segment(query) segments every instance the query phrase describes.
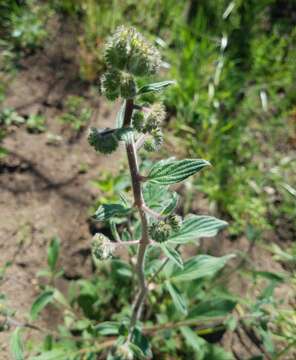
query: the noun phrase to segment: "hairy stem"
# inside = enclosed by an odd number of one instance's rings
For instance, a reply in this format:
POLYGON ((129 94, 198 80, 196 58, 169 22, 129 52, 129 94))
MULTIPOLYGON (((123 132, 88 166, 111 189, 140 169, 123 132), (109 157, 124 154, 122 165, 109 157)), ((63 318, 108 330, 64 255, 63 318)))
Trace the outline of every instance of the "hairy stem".
MULTIPOLYGON (((129 332, 129 339, 131 339, 134 328, 137 321, 140 318, 142 306, 145 300, 147 292, 147 287, 144 270, 144 265, 146 249, 149 244, 148 223, 147 217, 144 208, 144 202, 141 185, 141 177, 139 174, 139 170, 134 140, 132 139, 131 141, 126 143, 126 149, 131 180, 134 198, 134 204, 137 208, 140 216, 142 228, 142 234, 138 249, 136 269, 138 277, 140 290, 135 299, 133 306, 129 332)), ((128 99, 126 102, 123 126, 128 128, 131 124, 131 121, 134 104, 133 99, 128 99)))

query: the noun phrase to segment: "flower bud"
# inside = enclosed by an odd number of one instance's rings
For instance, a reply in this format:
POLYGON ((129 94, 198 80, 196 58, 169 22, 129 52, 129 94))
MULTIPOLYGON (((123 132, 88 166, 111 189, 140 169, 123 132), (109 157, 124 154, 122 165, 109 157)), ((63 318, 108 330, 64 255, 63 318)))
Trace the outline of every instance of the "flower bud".
POLYGON ((93 127, 89 129, 88 140, 89 144, 95 148, 95 150, 104 154, 109 154, 116 150, 118 146, 118 140, 116 136, 112 130, 108 129, 99 130, 93 127))
POLYGON ((142 111, 135 111, 132 118, 132 124, 133 126, 138 132, 142 132, 143 131, 144 121, 144 115, 142 111))
POLYGON ((165 242, 169 237, 171 233, 171 226, 167 223, 165 221, 161 220, 161 221, 153 223, 152 224, 149 229, 149 232, 152 239, 158 242, 165 242))
POLYGON ((133 98, 136 94, 137 90, 135 80, 134 82, 133 76, 128 73, 122 72, 121 74, 120 85, 120 89, 121 97, 126 98, 124 99, 133 98))
POLYGON ((100 233, 98 233, 93 237, 92 244, 92 249, 91 247, 92 255, 94 260, 105 260, 111 257, 114 251, 115 247, 112 243, 109 238, 108 238, 104 235, 100 233))
POLYGON ((157 151, 161 148, 163 141, 163 136, 162 132, 160 128, 156 128, 151 131, 151 137, 145 141, 144 145, 144 149, 149 152, 157 151))
POLYGON ((166 115, 165 110, 163 104, 159 103, 156 103, 151 106, 150 111, 145 120, 145 124, 143 132, 150 132, 154 129, 158 128, 162 123, 164 120, 166 115))
POLYGON ((181 229, 182 223, 182 218, 178 215, 174 214, 170 214, 166 219, 166 223, 168 223, 171 227, 173 231, 177 232, 181 229))
POLYGON ((128 29, 120 25, 116 30, 114 34, 108 39, 105 50, 105 60, 108 66, 116 69, 123 70, 126 66, 128 59, 129 54, 129 50, 127 45, 129 40, 128 29))
POLYGON ((135 75, 140 76, 151 74, 155 73, 159 68, 161 61, 160 55, 157 49, 146 41, 146 40, 135 28, 120 26, 115 32, 112 37, 110 37, 107 43, 105 53, 105 58, 106 62, 109 67, 121 70, 125 70, 135 75))
POLYGON ((110 69, 102 76, 101 81, 101 90, 102 94, 106 96, 108 100, 114 101, 120 94, 120 87, 121 75, 119 71, 114 69, 110 69))

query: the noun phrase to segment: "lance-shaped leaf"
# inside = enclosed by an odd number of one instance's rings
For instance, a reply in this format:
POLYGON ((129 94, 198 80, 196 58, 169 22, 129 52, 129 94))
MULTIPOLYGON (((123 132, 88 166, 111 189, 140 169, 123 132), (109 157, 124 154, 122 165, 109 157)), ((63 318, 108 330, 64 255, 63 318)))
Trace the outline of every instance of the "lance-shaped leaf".
POLYGON ((168 246, 164 243, 160 243, 160 246, 165 255, 176 264, 179 268, 183 268, 183 262, 181 256, 177 250, 168 246))
POLYGON ((177 287, 173 284, 167 281, 165 284, 167 289, 170 294, 174 304, 177 310, 181 312, 182 314, 187 315, 187 305, 185 300, 183 296, 177 287))
POLYGON ((201 215, 195 215, 191 214, 184 219, 181 229, 177 232, 173 233, 169 238, 168 241, 172 243, 184 244, 188 242, 193 241, 202 237, 212 237, 216 235, 218 231, 222 229, 228 225, 227 222, 221 220, 211 216, 201 215))
POLYGON ((176 208, 178 204, 179 195, 175 192, 173 192, 172 195, 171 199, 167 206, 162 210, 161 215, 168 215, 172 213, 176 208))
POLYGON ((54 296, 54 291, 50 289, 51 290, 46 290, 39 295, 36 299, 32 305, 30 315, 31 313, 31 317, 34 321, 38 316, 38 315, 43 309, 45 307, 53 300, 54 296))
POLYGON ((125 208, 123 205, 119 204, 103 204, 98 208, 93 216, 94 219, 98 221, 105 221, 111 218, 112 217, 120 217, 125 216, 130 212, 130 208, 125 208))
POLYGON ((11 337, 10 344, 10 348, 12 356, 14 360, 24 360, 23 343, 22 344, 21 334, 22 328, 18 327, 17 327, 13 333, 11 337))
POLYGON ((208 161, 201 159, 185 159, 183 160, 172 160, 168 162, 160 162, 155 164, 150 171, 148 175, 147 180, 153 183, 164 185, 168 185, 180 182, 184 180, 190 176, 198 172, 206 166, 211 165, 208 161))
POLYGON ((170 80, 166 81, 164 81, 155 83, 147 84, 140 88, 137 94, 140 95, 151 92, 157 92, 162 90, 171 85, 175 84, 177 82, 170 80))
POLYGON ((176 267, 171 276, 171 280, 180 281, 189 281, 200 278, 209 277, 214 275, 220 270, 224 267, 228 260, 229 260, 235 256, 232 254, 221 257, 215 257, 207 255, 198 255, 189 259, 185 262, 182 270, 176 267))

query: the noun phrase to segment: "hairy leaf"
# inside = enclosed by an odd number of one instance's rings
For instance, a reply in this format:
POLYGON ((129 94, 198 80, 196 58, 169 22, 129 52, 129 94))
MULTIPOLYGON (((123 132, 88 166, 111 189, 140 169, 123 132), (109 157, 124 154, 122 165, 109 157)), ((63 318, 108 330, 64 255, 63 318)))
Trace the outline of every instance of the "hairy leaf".
POLYGON ((164 243, 161 243, 160 246, 165 255, 176 264, 179 268, 183 268, 183 262, 181 256, 178 251, 173 248, 172 248, 168 246, 164 243))
POLYGON ((30 360, 67 360, 72 356, 71 358, 75 355, 76 351, 72 351, 70 350, 68 351, 64 348, 60 349, 55 349, 48 351, 46 351, 41 354, 30 358, 30 360))
POLYGON ((197 335, 191 328, 186 326, 181 326, 180 330, 187 344, 191 347, 192 347, 195 352, 199 355, 198 359, 203 359, 205 351, 205 347, 206 341, 202 338, 197 335))
POLYGON ((159 162, 154 165, 150 171, 148 175, 148 181, 162 185, 168 185, 180 182, 184 180, 190 176, 196 173, 205 167, 211 165, 208 161, 201 159, 186 159, 182 160, 172 160, 168 162, 162 163, 164 162, 159 162))
POLYGON ((187 307, 186 302, 184 298, 178 288, 173 284, 167 281, 165 284, 167 289, 169 292, 172 298, 174 304, 177 310, 181 312, 182 314, 186 315, 187 313, 187 307))
POLYGON ((168 240, 169 242, 183 244, 197 239, 203 237, 210 237, 215 236, 218 232, 220 230, 227 226, 226 222, 221 220, 214 217, 202 215, 193 215, 191 214, 184 219, 181 229, 177 233, 173 233, 168 240))
POLYGON ((125 216, 129 213, 130 209, 129 208, 125 208, 123 205, 119 204, 103 204, 98 208, 93 216, 94 219, 98 221, 105 221, 113 217, 120 217, 125 216))
POLYGON ((54 291, 52 290, 46 290, 40 294, 36 299, 32 305, 30 313, 31 315, 31 317, 34 321, 38 316, 38 315, 42 309, 52 301, 54 296, 54 291))
POLYGON ((10 350, 14 360, 24 360, 23 346, 21 336, 21 330, 23 330, 19 327, 18 326, 12 334, 10 342, 10 350))
POLYGON ((107 322, 103 322, 95 326, 94 328, 99 334, 104 336, 111 335, 118 335, 120 324, 119 322, 111 321, 105 321, 107 322))
POLYGON ((164 215, 168 215, 172 213, 176 208, 178 203, 179 195, 175 192, 173 192, 172 195, 172 197, 170 201, 166 207, 162 210, 161 214, 164 215))
POLYGON ((182 270, 177 268, 174 271, 172 275, 172 279, 179 281, 188 281, 200 278, 212 276, 225 266, 228 260, 235 256, 231 254, 221 257, 215 257, 207 255, 198 255, 189 259, 184 263, 184 267, 182 270))
POLYGON ((236 305, 237 302, 233 300, 220 298, 217 298, 213 299, 207 299, 198 303, 195 307, 190 310, 189 316, 190 318, 207 317, 211 317, 224 316, 228 314, 233 310, 236 305))
POLYGON ((137 94, 140 95, 151 92, 157 92, 162 90, 171 85, 175 84, 177 82, 170 80, 166 81, 164 81, 155 83, 147 84, 140 88, 137 94))
POLYGON ((59 254, 60 246, 60 240, 56 237, 54 237, 51 241, 48 250, 48 257, 47 259, 49 268, 53 273, 56 269, 56 266, 59 254))

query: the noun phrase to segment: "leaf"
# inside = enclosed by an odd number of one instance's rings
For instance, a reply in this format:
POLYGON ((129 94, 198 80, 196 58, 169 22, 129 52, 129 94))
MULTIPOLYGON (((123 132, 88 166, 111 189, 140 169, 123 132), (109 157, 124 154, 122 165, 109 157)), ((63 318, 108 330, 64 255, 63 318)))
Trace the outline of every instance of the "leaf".
POLYGON ((160 246, 165 255, 176 264, 179 268, 183 269, 183 262, 181 256, 177 250, 166 245, 167 244, 161 243, 160 242, 160 246))
POLYGON ((133 343, 129 343, 128 346, 129 348, 132 352, 136 359, 143 360, 147 359, 146 358, 143 352, 137 345, 133 343))
POLYGON ((123 125, 124 117, 126 102, 124 101, 121 106, 120 109, 117 114, 116 119, 116 126, 117 128, 121 128, 123 125))
POLYGON ((220 298, 217 298, 213 299, 206 299, 202 301, 193 308, 191 310, 189 314, 190 319, 191 318, 206 317, 215 317, 228 315, 235 307, 237 302, 233 300, 220 298))
POLYGON ((130 141, 130 137, 132 136, 134 132, 133 128, 125 127, 124 128, 116 129, 115 129, 113 133, 117 138, 120 141, 124 141, 128 142, 130 141))
POLYGON ((205 351, 205 349, 206 341, 195 333, 191 328, 186 326, 183 326, 179 328, 187 344, 191 347, 192 347, 195 352, 199 355, 197 359, 203 359, 205 351))
POLYGON ((181 312, 182 314, 187 315, 187 307, 186 302, 184 298, 177 287, 173 284, 167 281, 165 284, 167 289, 168 290, 170 294, 174 304, 177 310, 181 312))
POLYGON ((142 334, 140 330, 137 328, 136 327, 133 333, 133 343, 139 347, 143 353, 145 359, 151 359, 152 357, 151 347, 150 346, 149 341, 146 336, 142 334))
POLYGON ((54 296, 54 291, 52 290, 46 290, 40 294, 36 299, 32 305, 30 313, 31 315, 31 317, 34 321, 38 316, 38 315, 42 309, 52 301, 54 296))
POLYGON ((107 322, 103 322, 95 326, 94 328, 99 334, 104 336, 111 335, 118 335, 120 324, 119 322, 111 321, 105 321, 107 322))
POLYGON ((59 254, 60 246, 60 241, 57 237, 53 237, 51 241, 48 250, 48 257, 47 259, 48 265, 51 271, 53 272, 55 271, 58 258, 59 254))
POLYGON ((176 84, 176 82, 171 80, 167 80, 167 81, 158 82, 145 85, 139 89, 137 94, 140 95, 151 92, 157 92, 162 90, 171 85, 176 84))
POLYGON ((262 277, 272 281, 279 282, 284 282, 285 278, 286 278, 284 274, 279 272, 278 273, 265 271, 252 271, 252 273, 253 275, 262 277))
POLYGON ((30 358, 30 360, 69 360, 69 356, 74 355, 79 351, 72 352, 74 351, 69 352, 65 348, 61 349, 55 349, 48 351, 42 352, 42 354, 30 358))
POLYGON ((196 173, 205 167, 211 165, 208 161, 201 159, 186 159, 182 160, 172 160, 165 163, 159 162, 154 165, 153 166, 147 178, 148 181, 162 185, 168 185, 180 182, 184 180, 190 176, 196 173))
POLYGON ((172 234, 167 241, 174 243, 183 244, 197 239, 203 237, 211 237, 217 235, 218 231, 222 229, 228 225, 227 222, 221 220, 214 217, 202 215, 195 215, 191 214, 184 219, 181 229, 176 233, 172 234))
POLYGON ((103 204, 98 208, 93 216, 94 219, 98 221, 105 221, 113 217, 119 216, 117 217, 125 216, 130 212, 130 208, 125 208, 123 205, 119 204, 103 204))
POLYGON ((172 213, 176 208, 178 203, 179 195, 175 192, 173 192, 172 195, 171 199, 168 205, 162 210, 161 214, 164 215, 168 215, 172 213))
POLYGON ((19 327, 18 326, 12 334, 10 342, 10 349, 14 360, 24 360, 23 347, 21 336, 21 334, 22 328, 19 327))
POLYGON ((178 281, 188 281, 200 278, 212 276, 218 271, 224 267, 228 260, 235 256, 231 254, 221 257, 215 257, 207 255, 198 255, 187 260, 184 264, 183 270, 177 269, 173 272, 171 279, 178 281))
POLYGON ((143 187, 143 194, 146 205, 158 212, 162 213, 163 209, 168 208, 166 207, 171 207, 172 203, 172 202, 176 201, 173 199, 179 196, 176 193, 169 190, 168 191, 168 187, 150 183, 151 182, 146 182, 143 187))

